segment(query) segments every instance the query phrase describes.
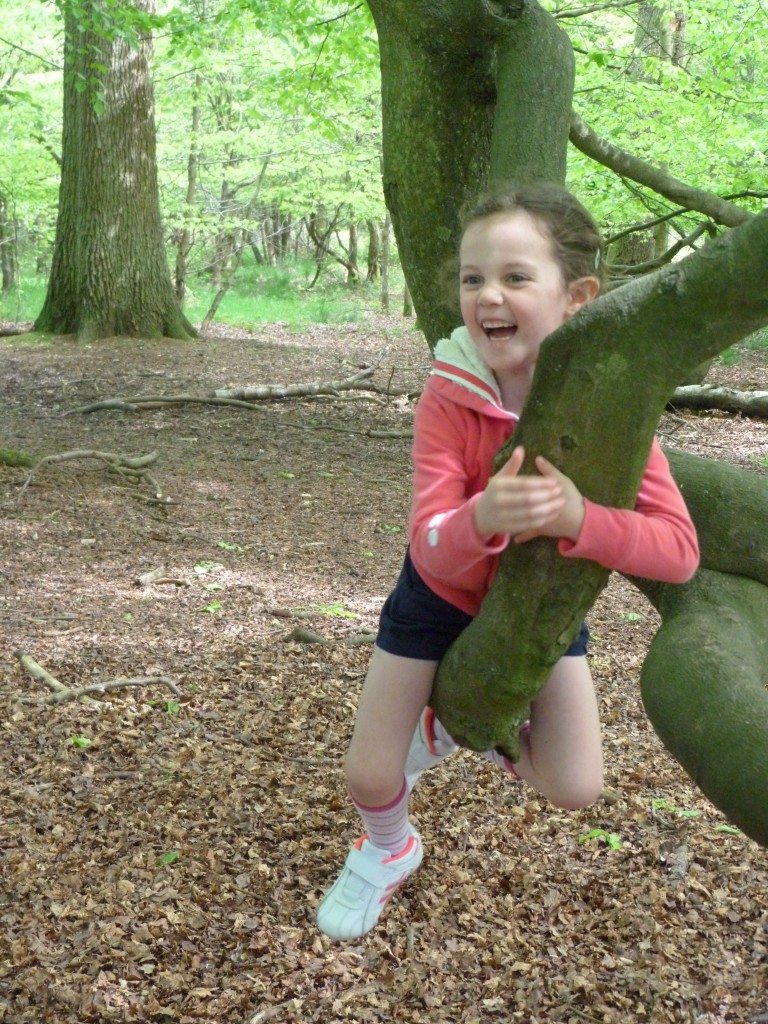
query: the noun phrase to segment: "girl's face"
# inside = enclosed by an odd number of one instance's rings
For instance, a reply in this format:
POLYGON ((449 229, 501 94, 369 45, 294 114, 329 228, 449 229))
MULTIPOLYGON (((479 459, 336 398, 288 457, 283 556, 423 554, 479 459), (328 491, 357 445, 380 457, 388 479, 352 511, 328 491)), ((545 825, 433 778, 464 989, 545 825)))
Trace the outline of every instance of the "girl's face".
POLYGON ((501 385, 530 381, 542 341, 598 293, 599 283, 595 277, 585 277, 566 286, 560 264, 554 256, 552 242, 534 218, 523 210, 495 214, 470 223, 462 239, 460 249, 460 302, 462 317, 480 356, 492 371, 501 385))

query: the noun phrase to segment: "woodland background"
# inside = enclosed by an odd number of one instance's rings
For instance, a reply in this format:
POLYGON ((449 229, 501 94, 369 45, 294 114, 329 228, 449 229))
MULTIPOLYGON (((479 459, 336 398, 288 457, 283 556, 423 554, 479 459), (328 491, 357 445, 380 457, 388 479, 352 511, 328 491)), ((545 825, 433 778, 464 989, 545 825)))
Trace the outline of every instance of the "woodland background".
MULTIPOLYGON (((280 4, 169 4, 153 22, 161 205, 169 265, 197 340, 109 338, 90 344, 32 333, 0 340, 0 446, 44 456, 75 449, 158 455, 150 481, 116 475, 94 458, 29 468, 0 465, 0 729, 0 1020, 13 1024, 124 1021, 156 1022, 375 1021, 763 1024, 768 1020, 768 870, 764 851, 736 830, 695 789, 652 732, 638 696, 639 668, 659 620, 649 603, 615 576, 590 615, 593 666, 604 724, 608 782, 603 801, 585 812, 552 811, 522 786, 511 786, 467 751, 423 779, 412 808, 428 849, 424 867, 370 938, 340 947, 315 931, 312 912, 355 835, 340 768, 378 610, 401 562, 409 500, 409 431, 430 356, 423 335, 402 308, 406 298, 381 195, 376 39, 365 7, 294 0, 280 4), (249 410, 201 404, 81 412, 103 398, 208 393, 218 387, 342 380, 375 366, 367 390, 266 401, 249 410), (23 651, 67 688, 130 679, 140 684, 61 703, 19 658, 23 651)), ((578 111, 601 136, 756 212, 765 198, 766 109, 766 10, 758 2, 756 3, 548 5, 571 35, 579 64, 578 111), (652 29, 657 14, 678 30, 661 39, 652 29)), ((0 162, 2 314, 7 330, 28 328, 42 306, 55 226, 61 131, 61 20, 53 4, 0 4, 3 61, 0 162)), ((612 238, 611 262, 626 269, 651 262, 699 224, 701 216, 682 211, 665 237, 653 224, 676 205, 571 151, 568 178, 612 238)), ((660 425, 663 442, 764 474, 768 469, 765 421, 717 412, 669 411, 660 425)), ((758 333, 717 358, 707 380, 745 391, 766 390, 766 336, 758 333)), ((128 39, 138 24, 107 3, 128 39)))

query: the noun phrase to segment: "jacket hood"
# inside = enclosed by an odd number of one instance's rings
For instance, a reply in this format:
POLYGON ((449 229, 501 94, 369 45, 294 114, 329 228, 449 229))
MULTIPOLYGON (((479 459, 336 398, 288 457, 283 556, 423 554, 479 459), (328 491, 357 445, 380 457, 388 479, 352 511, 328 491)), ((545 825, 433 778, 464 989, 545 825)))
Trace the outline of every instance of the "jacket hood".
POLYGON ((434 359, 431 371, 432 383, 435 389, 451 398, 456 403, 494 417, 518 420, 516 415, 503 408, 498 384, 492 372, 479 356, 466 327, 462 326, 453 331, 450 337, 439 341, 434 351, 434 359))

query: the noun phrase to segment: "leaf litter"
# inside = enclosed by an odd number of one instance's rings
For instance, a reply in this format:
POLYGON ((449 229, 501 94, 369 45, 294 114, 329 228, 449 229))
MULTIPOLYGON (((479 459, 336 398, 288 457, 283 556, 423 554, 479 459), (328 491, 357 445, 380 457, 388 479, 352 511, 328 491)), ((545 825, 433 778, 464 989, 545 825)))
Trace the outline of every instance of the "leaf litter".
MULTIPOLYGON (((46 467, 17 503, 24 470, 0 467, 2 770, 0 780, 0 1020, 8 1024, 112 1022, 446 1022, 758 1024, 768 1010, 768 865, 765 851, 728 826, 662 747, 642 712, 637 676, 657 621, 653 608, 617 575, 591 612, 592 662, 604 726, 607 785, 603 800, 587 811, 561 812, 466 751, 424 776, 411 805, 428 850, 424 865, 371 935, 353 944, 333 944, 316 930, 312 916, 358 828, 345 796, 342 761, 370 648, 349 638, 375 630, 378 610, 400 567, 409 502, 409 441, 401 435, 412 425, 412 401, 291 400, 248 411, 199 405, 138 413, 63 414, 101 398, 134 395, 148 372, 169 393, 265 383, 339 379, 387 351, 376 378, 418 390, 429 366, 423 339, 398 317, 370 316, 358 324, 292 332, 280 325, 250 333, 222 329, 193 343, 110 340, 84 348, 65 338, 50 350, 3 342, 2 444, 43 455, 78 448, 161 455, 154 469, 172 505, 148 503, 135 485, 85 463, 46 467), (180 689, 171 701, 163 688, 113 690, 93 704, 42 705, 43 689, 18 663, 22 649, 67 687, 146 675, 168 675, 180 689), (321 645, 290 638, 322 633, 321 645)), ((678 414, 663 418, 664 442, 765 473, 767 425, 722 414, 678 414)), ((744 389, 767 387, 760 353, 746 352, 740 364, 712 368, 713 382, 744 389)))

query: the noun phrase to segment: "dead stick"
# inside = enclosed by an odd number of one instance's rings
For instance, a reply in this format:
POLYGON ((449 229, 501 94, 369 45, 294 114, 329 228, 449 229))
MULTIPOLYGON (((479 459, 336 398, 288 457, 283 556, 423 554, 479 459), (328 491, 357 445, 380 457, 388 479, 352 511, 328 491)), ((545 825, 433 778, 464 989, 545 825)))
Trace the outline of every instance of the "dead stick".
MULTIPOLYGON (((23 668, 34 678, 44 683, 48 688, 54 692, 54 695, 67 694, 72 692, 57 679, 49 673, 29 654, 19 649, 16 654, 23 668)), ((82 698, 83 703, 97 704, 97 702, 83 693, 82 698)))
POLYGON ((68 689, 64 688, 45 699, 43 703, 53 705, 77 699, 91 693, 101 693, 127 687, 133 687, 155 685, 167 685, 176 695, 180 693, 179 689, 173 680, 165 676, 148 676, 131 679, 117 679, 101 683, 90 684, 82 687, 68 689))

